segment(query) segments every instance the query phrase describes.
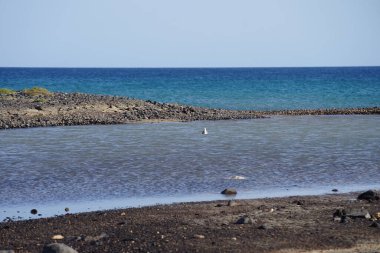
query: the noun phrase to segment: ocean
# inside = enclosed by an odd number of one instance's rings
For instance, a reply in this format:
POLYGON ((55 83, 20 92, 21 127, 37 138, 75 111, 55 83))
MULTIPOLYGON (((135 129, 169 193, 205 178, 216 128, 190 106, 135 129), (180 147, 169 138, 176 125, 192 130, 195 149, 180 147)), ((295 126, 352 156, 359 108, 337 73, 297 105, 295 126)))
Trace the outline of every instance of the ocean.
MULTIPOLYGON (((219 193, 225 188, 234 186, 238 191, 236 198, 252 198, 331 193, 331 189, 336 188, 341 192, 372 189, 380 189, 380 115, 341 115, 337 116, 275 116, 267 119, 153 123, 121 125, 53 127, 4 130, 0 131, 0 221, 7 217, 24 219, 30 217, 30 209, 37 208, 43 217, 64 213, 64 208, 69 207, 72 212, 77 212, 175 202, 228 199, 219 193), (208 135, 200 134, 205 126, 208 130, 208 135), (245 178, 238 181, 235 176, 245 178)), ((268 110, 280 109, 364 107, 380 105, 380 67, 363 68, 286 68, 220 69, 54 69, 0 68, 0 87, 19 89, 35 86, 42 86, 54 91, 95 93, 126 96, 152 100, 220 108, 268 110)))
POLYGON ((141 69, 85 68, 0 68, 0 87, 4 87, 19 90, 36 86, 41 86, 53 91, 90 93, 116 95, 156 101, 176 103, 206 107, 244 110, 249 109, 260 110, 301 109, 334 108, 363 107, 380 106, 380 67, 343 67, 341 68, 166 68, 162 69, 148 68, 141 69))

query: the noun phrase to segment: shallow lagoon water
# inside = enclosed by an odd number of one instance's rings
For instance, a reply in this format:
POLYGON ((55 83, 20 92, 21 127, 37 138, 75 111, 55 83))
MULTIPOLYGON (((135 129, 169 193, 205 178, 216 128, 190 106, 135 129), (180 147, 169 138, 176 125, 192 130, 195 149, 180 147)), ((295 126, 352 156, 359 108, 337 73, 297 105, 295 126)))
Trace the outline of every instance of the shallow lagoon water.
POLYGON ((239 193, 235 198, 252 198, 327 193, 336 188, 343 192, 373 188, 380 188, 380 116, 321 116, 273 117, 268 119, 217 121, 205 121, 182 123, 169 123, 39 128, 6 130, 0 132, 0 186, 0 218, 11 216, 29 217, 29 209, 38 208, 44 216, 64 213, 63 208, 69 206, 72 212, 188 201, 225 199, 219 192, 227 187, 236 187, 239 193), (245 180, 228 179, 235 175, 244 176, 245 180), (208 130, 208 135, 200 134, 205 126, 208 130))

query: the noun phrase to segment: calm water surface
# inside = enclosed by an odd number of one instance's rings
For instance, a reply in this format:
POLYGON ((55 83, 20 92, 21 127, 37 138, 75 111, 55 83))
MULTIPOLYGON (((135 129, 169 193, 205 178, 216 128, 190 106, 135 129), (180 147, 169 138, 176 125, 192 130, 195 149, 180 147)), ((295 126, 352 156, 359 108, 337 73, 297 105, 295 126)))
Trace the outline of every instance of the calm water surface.
POLYGON ((321 68, 162 68, 133 69, 123 68, 115 69, 107 68, 0 68, 0 86, 19 90, 34 86, 43 86, 53 91, 93 93, 126 96, 163 102, 170 102, 215 108, 268 110, 289 109, 367 107, 380 106, 380 67, 325 67, 321 68))
POLYGON ((58 214, 67 205, 73 211, 79 211, 179 201, 189 201, 221 199, 220 191, 227 187, 236 187, 239 192, 237 197, 244 198, 278 196, 297 194, 316 194, 328 192, 333 188, 346 191, 380 187, 380 116, 303 116, 299 117, 273 117, 269 119, 229 121, 207 121, 184 123, 138 124, 122 125, 62 127, 6 130, 0 131, 0 186, 0 218, 14 215, 27 216, 31 208, 38 207, 44 215, 58 214), (228 179, 235 175, 244 176, 245 180, 228 179), (209 130, 209 135, 200 135, 204 126, 209 130))

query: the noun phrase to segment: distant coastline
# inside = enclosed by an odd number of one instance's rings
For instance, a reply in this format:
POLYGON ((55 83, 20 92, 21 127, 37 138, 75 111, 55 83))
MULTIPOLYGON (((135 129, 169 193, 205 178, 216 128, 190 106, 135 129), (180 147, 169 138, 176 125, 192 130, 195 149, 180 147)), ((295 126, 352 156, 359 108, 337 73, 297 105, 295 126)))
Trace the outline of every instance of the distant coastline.
POLYGON ((306 115, 329 115, 380 114, 380 107, 356 108, 328 109, 306 109, 265 111, 212 109, 176 104, 163 103, 147 100, 147 101, 123 97, 104 95, 96 95, 80 93, 72 93, 50 92, 43 90, 43 92, 37 92, 30 95, 24 91, 11 92, 8 94, 0 94, 0 129, 55 126, 82 125, 94 125, 121 124, 143 122, 182 121, 213 120, 246 119, 252 119, 263 118, 274 115, 289 115, 293 116, 306 115))

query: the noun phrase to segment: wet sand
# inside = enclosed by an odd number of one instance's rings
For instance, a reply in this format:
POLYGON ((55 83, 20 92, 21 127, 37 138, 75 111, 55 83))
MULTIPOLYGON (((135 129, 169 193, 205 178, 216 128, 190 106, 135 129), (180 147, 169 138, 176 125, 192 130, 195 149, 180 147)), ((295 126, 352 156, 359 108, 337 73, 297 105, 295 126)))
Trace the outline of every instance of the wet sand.
POLYGON ((85 94, 77 93, 50 93, 46 95, 31 96, 20 92, 14 94, 4 95, 0 95, 0 129, 53 126, 111 124, 120 124, 140 122, 181 121, 208 120, 245 119, 263 118, 273 115, 329 115, 352 114, 380 114, 380 107, 364 108, 328 109, 302 110, 260 111, 242 111, 218 109, 203 108, 185 105, 162 103, 151 101, 146 101, 124 97, 85 94))
POLYGON ((16 252, 42 252, 44 245, 56 242, 63 243, 80 252, 380 252, 380 227, 372 227, 377 212, 380 212, 380 202, 376 200, 371 202, 364 200, 357 200, 358 193, 332 195, 274 198, 253 200, 235 200, 228 205, 228 201, 219 201, 166 205, 65 215, 59 217, 0 223, 0 250, 12 249, 16 252), (341 219, 332 215, 343 208, 348 214, 349 210, 367 210, 373 216, 341 219), (235 224, 241 217, 248 224, 235 224), (51 239, 56 235, 61 235, 64 239, 51 239))

